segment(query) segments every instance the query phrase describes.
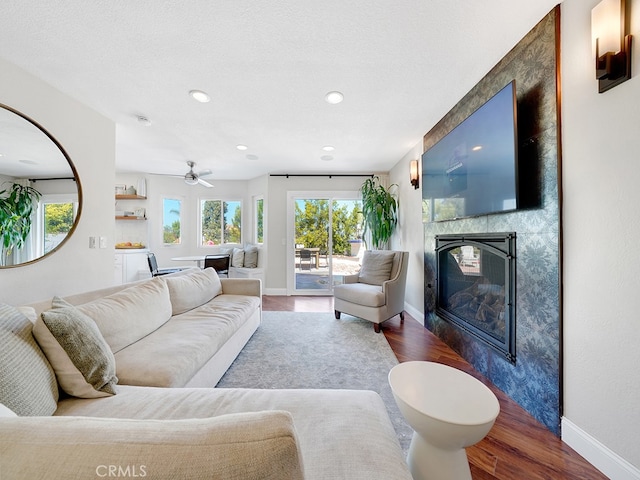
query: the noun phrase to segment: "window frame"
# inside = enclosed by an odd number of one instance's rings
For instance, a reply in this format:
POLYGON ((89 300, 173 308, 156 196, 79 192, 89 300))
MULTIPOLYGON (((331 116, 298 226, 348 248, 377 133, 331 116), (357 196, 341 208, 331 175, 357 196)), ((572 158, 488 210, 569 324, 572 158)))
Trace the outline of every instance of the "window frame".
POLYGON ((241 198, 225 197, 201 197, 198 199, 197 214, 197 235, 196 240, 198 248, 218 248, 222 246, 235 245, 242 245, 244 240, 243 217, 244 203, 241 198), (221 211, 224 211, 224 204, 237 203, 240 210, 240 237, 239 242, 226 242, 224 230, 225 223, 223 214, 220 218, 220 226, 221 238, 219 243, 208 244, 204 243, 202 218, 204 202, 222 202, 222 207, 221 211))

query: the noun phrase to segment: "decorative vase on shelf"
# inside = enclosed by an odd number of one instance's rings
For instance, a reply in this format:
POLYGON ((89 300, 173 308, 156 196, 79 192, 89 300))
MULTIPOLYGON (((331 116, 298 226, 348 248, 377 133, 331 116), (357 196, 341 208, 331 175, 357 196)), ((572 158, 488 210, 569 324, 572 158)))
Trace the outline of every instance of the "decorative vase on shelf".
POLYGON ((146 179, 144 178, 139 178, 138 181, 138 187, 137 191, 138 195, 145 197, 146 197, 146 179))

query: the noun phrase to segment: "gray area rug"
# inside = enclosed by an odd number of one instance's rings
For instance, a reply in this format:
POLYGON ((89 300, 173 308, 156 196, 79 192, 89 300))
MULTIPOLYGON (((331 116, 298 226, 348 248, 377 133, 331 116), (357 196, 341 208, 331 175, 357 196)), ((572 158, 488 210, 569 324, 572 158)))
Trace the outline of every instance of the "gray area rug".
POLYGON ((350 389, 373 390, 380 394, 385 403, 405 455, 408 450, 413 431, 406 423, 395 403, 387 378, 389 370, 398 362, 383 334, 376 334, 370 322, 343 314, 341 320, 336 320, 332 313, 276 312, 263 312, 263 323, 216 386, 222 388, 299 389, 307 388, 330 389, 350 389))

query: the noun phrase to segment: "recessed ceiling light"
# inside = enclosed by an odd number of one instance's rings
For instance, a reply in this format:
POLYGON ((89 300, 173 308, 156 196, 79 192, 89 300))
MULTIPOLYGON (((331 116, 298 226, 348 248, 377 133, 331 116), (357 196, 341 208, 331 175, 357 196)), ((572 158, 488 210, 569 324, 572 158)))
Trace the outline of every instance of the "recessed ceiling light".
POLYGON ((334 159, 334 157, 330 155, 324 155, 319 158, 324 161, 330 161, 334 159))
POLYGON ((326 101, 331 104, 337 104, 343 101, 344 97, 344 96, 341 92, 335 91, 329 91, 325 96, 325 101, 326 101))
POLYGON ((241 150, 239 151, 244 151, 248 149, 248 147, 247 146, 242 144, 238 144, 237 146, 236 144, 236 149, 241 150))
POLYGON ((246 155, 246 157, 248 160, 258 160, 259 157, 257 155, 250 154, 246 155))
POLYGON ((330 152, 335 150, 335 147, 331 145, 326 145, 322 147, 322 149, 323 151, 330 152))
POLYGON ((137 115, 137 120, 141 125, 146 126, 150 126, 152 122, 146 117, 141 115, 137 115))
POLYGON ((210 101, 210 97, 206 92, 199 90, 190 90, 189 95, 197 101, 202 103, 206 103, 210 101))

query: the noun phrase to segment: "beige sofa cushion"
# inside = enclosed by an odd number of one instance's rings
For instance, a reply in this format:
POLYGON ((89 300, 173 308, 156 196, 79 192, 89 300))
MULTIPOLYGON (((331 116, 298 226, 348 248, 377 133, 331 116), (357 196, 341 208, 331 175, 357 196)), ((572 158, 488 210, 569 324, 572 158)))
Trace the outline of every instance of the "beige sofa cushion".
POLYGON ((212 268, 207 268, 203 270, 196 270, 187 274, 173 277, 168 277, 164 278, 168 288, 172 309, 172 315, 178 315, 200 306, 206 303, 221 293, 222 289, 221 283, 216 271, 212 268))
POLYGON ((265 411, 225 415, 212 418, 176 420, 146 420, 57 417, 39 419, 13 418, 1 419, 0 440, 0 461, 4 478, 64 478, 68 480, 107 477, 110 465, 116 467, 115 476, 160 479, 303 480, 303 471, 298 442, 291 415, 283 411, 265 411))
POLYGON ((117 381, 115 358, 94 321, 76 308, 55 296, 52 302, 54 309, 42 313, 33 329, 34 336, 45 353, 55 372, 60 386, 67 394, 84 398, 97 398, 115 394, 117 381))
POLYGON ((359 282, 379 286, 390 278, 395 252, 391 251, 367 251, 364 252, 362 264, 362 268, 359 274, 359 282))
POLYGON ((113 294, 78 306, 78 310, 87 315, 94 320, 114 354, 161 327, 172 315, 172 309, 167 285, 159 276, 150 280, 132 286, 113 294))
POLYGON ((20 416, 33 416, 50 415, 54 413, 57 407, 58 395, 58 387, 54 372, 42 351, 37 344, 32 334, 33 325, 29 319, 15 308, 4 304, 0 304, 0 403, 20 416))
POLYGON ((183 387, 229 340, 249 319, 252 314, 260 307, 260 297, 224 294, 217 296, 205 304, 174 317, 161 328, 137 342, 115 354, 119 384, 165 387, 183 387))

